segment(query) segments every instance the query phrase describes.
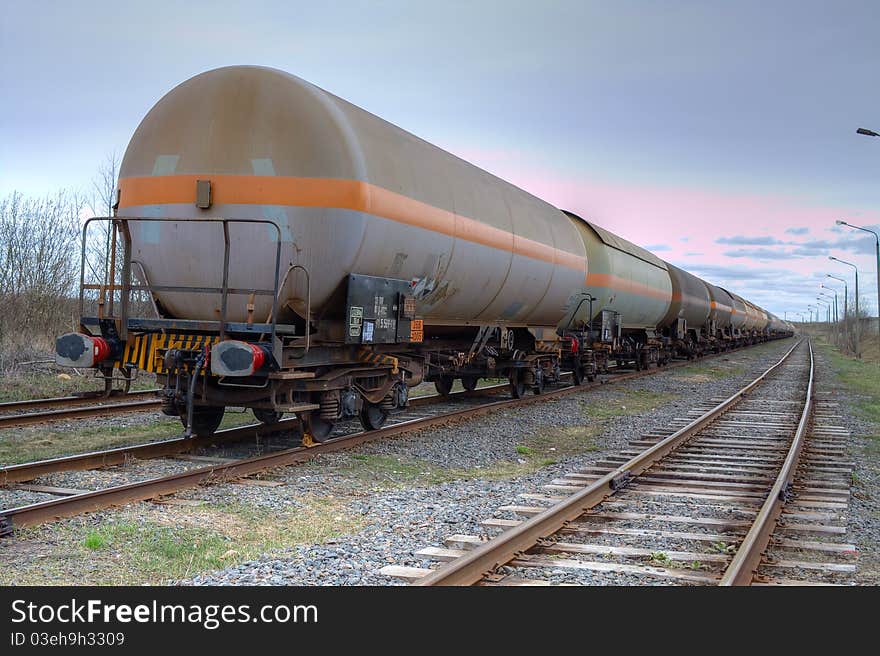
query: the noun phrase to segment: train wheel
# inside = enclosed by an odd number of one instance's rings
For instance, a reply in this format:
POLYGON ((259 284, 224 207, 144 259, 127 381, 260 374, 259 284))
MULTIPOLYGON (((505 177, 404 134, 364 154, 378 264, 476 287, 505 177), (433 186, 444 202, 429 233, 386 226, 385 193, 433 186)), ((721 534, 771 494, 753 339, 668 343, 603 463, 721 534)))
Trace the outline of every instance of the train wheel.
POLYGON ((378 405, 369 403, 365 400, 359 413, 359 418, 364 430, 379 430, 385 423, 389 414, 378 405))
POLYGON ((463 386, 466 391, 473 391, 476 389, 479 379, 477 376, 468 376, 466 377, 462 377, 461 380, 463 386))
POLYGON ((283 412, 268 409, 254 408, 253 413, 256 419, 260 422, 267 425, 273 425, 278 423, 283 416, 283 412))
POLYGON ((452 378, 444 376, 438 379, 434 382, 436 391, 443 396, 448 396, 452 390, 453 382, 454 382, 452 378))
POLYGON ((523 377, 518 371, 514 371, 509 376, 511 396, 515 399, 521 398, 525 395, 526 387, 523 377))
MULTIPOLYGON (((215 406, 203 407, 197 406, 193 408, 193 420, 192 433, 199 437, 208 437, 214 434, 223 419, 225 407, 213 407, 215 406)), ((186 411, 184 408, 180 413, 181 422, 186 428, 186 411)))
POLYGON ((533 387, 533 391, 535 395, 539 395, 543 393, 545 385, 544 377, 542 369, 535 369, 535 383, 533 387))
POLYGON ((321 418, 319 414, 310 413, 305 417, 301 417, 304 431, 309 433, 315 442, 321 443, 327 440, 333 429, 334 423, 321 418))

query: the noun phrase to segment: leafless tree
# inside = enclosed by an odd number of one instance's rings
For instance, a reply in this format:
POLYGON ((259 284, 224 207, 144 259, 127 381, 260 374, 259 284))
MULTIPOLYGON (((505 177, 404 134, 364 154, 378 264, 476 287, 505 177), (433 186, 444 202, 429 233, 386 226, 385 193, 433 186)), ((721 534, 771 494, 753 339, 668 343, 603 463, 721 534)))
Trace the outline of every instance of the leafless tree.
POLYGON ((15 192, 0 201, 0 312, 0 368, 6 368, 14 361, 29 357, 48 348, 54 336, 72 329, 73 308, 78 282, 77 255, 79 251, 80 217, 86 205, 82 197, 74 192, 63 190, 43 198, 27 197, 15 192))

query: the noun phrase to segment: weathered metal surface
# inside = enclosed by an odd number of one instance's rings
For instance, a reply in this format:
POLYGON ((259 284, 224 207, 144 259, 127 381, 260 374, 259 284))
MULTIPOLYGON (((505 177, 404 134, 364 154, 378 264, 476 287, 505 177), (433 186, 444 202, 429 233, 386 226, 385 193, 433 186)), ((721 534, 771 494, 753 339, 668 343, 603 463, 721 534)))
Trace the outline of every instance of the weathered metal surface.
POLYGON ((718 329, 721 330, 731 327, 732 311, 734 306, 732 297, 726 290, 710 283, 706 283, 711 299, 711 306, 710 319, 715 321, 718 329))
MULTIPOLYGON (((555 325, 572 291, 581 287, 586 273, 585 252, 574 227, 559 210, 521 190, 292 75, 269 68, 238 66, 209 71, 182 83, 156 104, 135 132, 122 163, 120 216, 200 217, 206 214, 235 218, 269 217, 284 228, 283 259, 303 265, 312 273, 312 304, 319 311, 349 272, 421 281, 419 315, 442 322, 500 322, 514 324, 555 325), (209 211, 196 207, 196 180, 211 180, 212 205, 209 211)), ((172 223, 152 226, 132 224, 135 254, 155 286, 173 285, 182 280, 200 287, 216 286, 222 267, 222 236, 218 230, 172 223)), ((272 288, 272 272, 267 259, 268 235, 256 226, 230 226, 231 254, 229 286, 272 288)), ((217 297, 161 291, 162 304, 176 316, 213 321, 220 305, 217 297)), ((303 313, 305 292, 302 279, 287 280, 281 302, 303 313)), ((244 322, 246 297, 230 294, 229 319, 244 322)), ((257 316, 269 314, 266 298, 255 300, 257 316)))
POLYGON ((586 280, 586 290, 597 300, 592 304, 593 318, 606 309, 619 313, 622 326, 626 329, 648 328, 652 330, 661 324, 663 318, 669 310, 672 294, 672 283, 665 264, 651 253, 572 214, 568 213, 577 229, 588 255, 589 271, 586 280))
POLYGON ((686 320, 688 329, 699 330, 707 324, 711 310, 711 297, 706 283, 695 276, 667 262, 667 268, 672 282, 672 295, 670 307, 668 312, 661 322, 665 327, 674 323, 676 319, 681 318, 686 320))

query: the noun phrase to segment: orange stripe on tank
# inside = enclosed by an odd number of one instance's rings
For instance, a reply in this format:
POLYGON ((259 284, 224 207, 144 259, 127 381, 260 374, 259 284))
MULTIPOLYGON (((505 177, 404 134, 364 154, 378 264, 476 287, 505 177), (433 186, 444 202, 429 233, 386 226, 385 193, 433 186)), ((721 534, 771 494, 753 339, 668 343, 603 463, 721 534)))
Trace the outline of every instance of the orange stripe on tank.
POLYGON ((336 208, 358 211, 449 236, 579 271, 586 271, 586 258, 487 224, 419 201, 363 181, 331 179, 235 175, 174 175, 124 178, 120 180, 120 208, 150 205, 196 203, 196 179, 209 179, 212 184, 212 203, 217 204, 246 204, 336 208))
POLYGON ((620 292, 624 292, 645 297, 653 298, 665 301, 670 302, 672 298, 671 292, 656 288, 609 274, 599 274, 591 273, 586 276, 586 286, 603 287, 608 288, 620 292))

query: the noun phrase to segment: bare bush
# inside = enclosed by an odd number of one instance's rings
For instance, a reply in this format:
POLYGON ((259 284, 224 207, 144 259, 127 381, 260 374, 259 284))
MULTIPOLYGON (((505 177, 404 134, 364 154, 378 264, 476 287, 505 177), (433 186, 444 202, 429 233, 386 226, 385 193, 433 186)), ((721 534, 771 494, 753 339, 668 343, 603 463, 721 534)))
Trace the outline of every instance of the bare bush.
POLYGON ((26 197, 19 193, 13 193, 0 201, 0 369, 7 369, 17 361, 30 359, 50 349, 56 335, 73 329, 79 273, 78 261, 80 226, 80 215, 86 204, 77 193, 63 190, 44 198, 26 197))

